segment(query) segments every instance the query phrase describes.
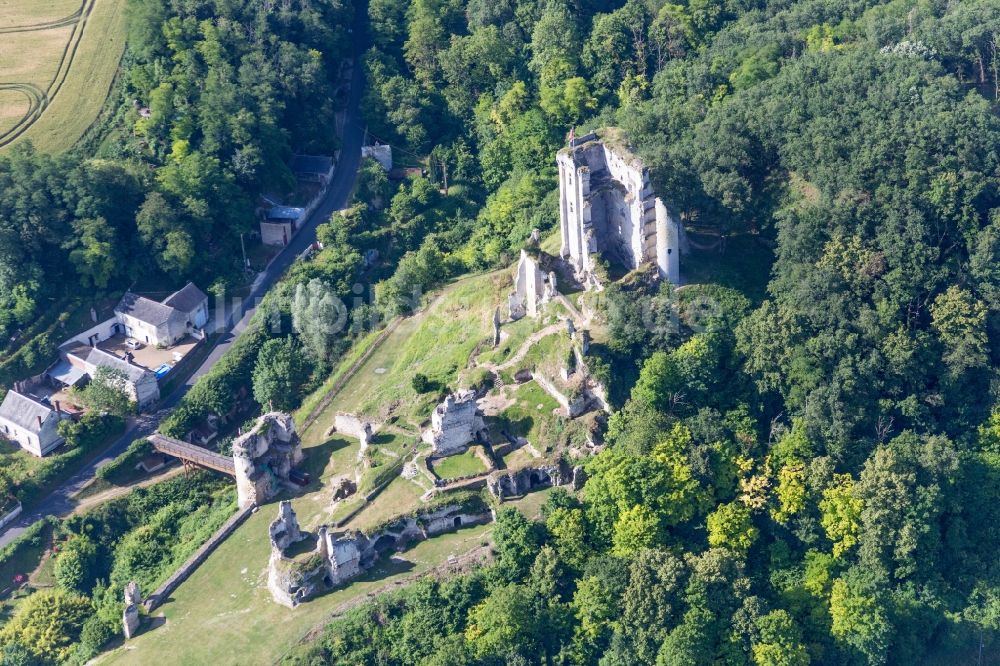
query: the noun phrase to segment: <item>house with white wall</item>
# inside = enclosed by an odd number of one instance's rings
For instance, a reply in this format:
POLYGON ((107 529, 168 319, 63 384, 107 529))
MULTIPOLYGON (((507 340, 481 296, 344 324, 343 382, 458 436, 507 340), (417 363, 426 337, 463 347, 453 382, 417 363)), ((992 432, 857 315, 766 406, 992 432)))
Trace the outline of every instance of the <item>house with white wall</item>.
POLYGON ((108 367, 121 373, 125 379, 124 389, 131 399, 136 402, 140 410, 144 409, 159 400, 160 395, 158 383, 155 374, 148 369, 133 363, 114 354, 96 347, 92 348, 81 347, 67 353, 67 359, 72 365, 82 369, 90 378, 94 377, 98 367, 108 367))
POLYGON ((71 418, 68 414, 14 390, 9 390, 0 406, 0 436, 19 445, 28 452, 40 457, 44 456, 62 444, 64 440, 58 433, 58 424, 62 419, 71 418))
POLYGON ((171 346, 190 334, 199 335, 208 320, 208 297, 192 283, 188 283, 184 288, 172 294, 161 303, 130 292, 126 293, 115 309, 116 316, 125 335, 147 344, 167 347, 171 346))

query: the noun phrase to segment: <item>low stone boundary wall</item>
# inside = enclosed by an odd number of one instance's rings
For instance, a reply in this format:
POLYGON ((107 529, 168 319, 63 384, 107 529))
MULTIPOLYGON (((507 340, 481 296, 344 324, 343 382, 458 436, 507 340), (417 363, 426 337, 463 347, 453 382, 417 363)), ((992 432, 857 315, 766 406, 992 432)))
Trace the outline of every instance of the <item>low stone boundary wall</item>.
POLYGON ((22 514, 22 505, 19 501, 15 508, 0 518, 0 529, 5 527, 22 514))
POLYGON ((369 347, 344 373, 334 384, 326 395, 305 419, 299 427, 299 432, 305 432, 325 410, 333 399, 360 368, 382 344, 403 319, 397 316, 376 338, 369 347))
POLYGON ((204 544, 176 571, 155 591, 149 596, 143 604, 147 612, 151 612, 163 603, 176 588, 190 576, 224 540, 230 536, 252 513, 256 506, 252 504, 239 510, 221 526, 219 530, 204 544))

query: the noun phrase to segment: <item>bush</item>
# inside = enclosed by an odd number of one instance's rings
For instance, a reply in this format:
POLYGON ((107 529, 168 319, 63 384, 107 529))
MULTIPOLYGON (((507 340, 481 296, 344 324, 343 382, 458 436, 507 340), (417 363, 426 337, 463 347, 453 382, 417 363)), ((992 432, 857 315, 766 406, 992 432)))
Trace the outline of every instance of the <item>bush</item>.
POLYGON ((89 449, 105 441, 113 435, 123 430, 125 422, 121 416, 91 412, 86 412, 79 421, 65 420, 60 422, 58 427, 60 435, 64 437, 68 448, 79 447, 89 449))
POLYGON ((78 535, 72 537, 63 547, 55 562, 55 576, 60 587, 70 592, 77 592, 83 594, 89 594, 94 584, 97 573, 96 569, 97 565, 98 551, 96 544, 86 536, 78 535))
POLYGON ((414 391, 418 394, 422 394, 427 393, 433 390, 434 386, 430 379, 424 374, 420 373, 416 373, 411 380, 411 385, 414 391))
POLYGON ((34 656, 49 662, 65 662, 71 657, 73 644, 78 640, 84 623, 93 612, 88 598, 57 588, 34 593, 19 604, 12 618, 0 631, 0 644, 5 647, 15 643, 24 647, 34 656))
POLYGON ((117 633, 117 626, 111 626, 97 615, 93 615, 85 621, 80 634, 80 644, 77 656, 79 661, 83 662, 92 658, 98 654, 103 646, 116 637, 117 633))
POLYGON ((133 469, 142 459, 153 451, 152 446, 148 439, 140 439, 132 442, 124 453, 118 456, 109 463, 99 468, 96 473, 97 478, 110 482, 120 474, 133 469))

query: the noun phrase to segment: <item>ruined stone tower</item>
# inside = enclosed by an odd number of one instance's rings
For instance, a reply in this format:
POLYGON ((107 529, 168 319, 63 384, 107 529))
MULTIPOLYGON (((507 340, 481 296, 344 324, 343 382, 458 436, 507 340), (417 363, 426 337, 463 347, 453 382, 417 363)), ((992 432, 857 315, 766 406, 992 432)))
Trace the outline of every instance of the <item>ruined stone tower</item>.
POLYGON ((684 242, 683 230, 678 216, 652 190, 647 167, 628 149, 616 128, 608 128, 577 139, 557 154, 560 188, 561 255, 572 265, 577 278, 588 287, 599 286, 594 272, 596 255, 605 255, 624 264, 630 270, 648 262, 654 262, 661 278, 677 284, 680 278, 680 255, 684 242))
POLYGON ((233 443, 233 454, 239 506, 243 507, 253 504, 261 504, 277 494, 283 482, 287 481, 290 470, 302 460, 301 445, 291 415, 280 412, 270 412, 259 417, 254 428, 237 438, 233 443))

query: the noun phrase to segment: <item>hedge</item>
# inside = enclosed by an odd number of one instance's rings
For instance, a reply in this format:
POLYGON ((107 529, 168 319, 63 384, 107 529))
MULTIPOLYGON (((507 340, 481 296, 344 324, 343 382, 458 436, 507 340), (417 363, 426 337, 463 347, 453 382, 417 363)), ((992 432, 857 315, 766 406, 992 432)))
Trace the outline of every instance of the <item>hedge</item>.
POLYGON ((99 468, 96 473, 96 476, 103 480, 111 482, 116 475, 122 472, 127 472, 131 470, 146 456, 153 452, 152 446, 148 439, 140 439, 132 442, 124 453, 118 456, 109 463, 99 468))

